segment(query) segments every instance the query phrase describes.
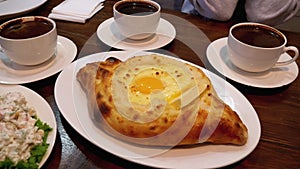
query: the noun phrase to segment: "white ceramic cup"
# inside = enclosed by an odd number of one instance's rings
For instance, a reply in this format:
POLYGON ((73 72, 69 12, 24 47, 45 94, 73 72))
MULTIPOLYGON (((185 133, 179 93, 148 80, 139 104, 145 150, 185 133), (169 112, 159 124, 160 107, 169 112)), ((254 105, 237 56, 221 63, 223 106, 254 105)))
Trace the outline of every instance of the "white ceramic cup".
MULTIPOLYGON (((281 66, 287 65, 293 63, 298 57, 299 53, 297 48, 293 46, 286 47, 287 39, 283 33, 276 29, 267 25, 256 23, 247 22, 245 23, 241 23, 234 25, 230 28, 227 45, 228 54, 231 61, 235 66, 243 70, 250 72, 261 72, 266 71, 272 68, 272 67, 281 66), (280 45, 272 47, 263 47, 257 46, 252 44, 250 45, 244 42, 243 42, 233 35, 233 31, 242 26, 244 27, 247 26, 253 26, 259 29, 264 29, 279 37, 282 42, 280 45), (280 62, 278 61, 281 55, 288 51, 293 51, 294 55, 291 59, 286 61, 280 62)), ((253 34, 245 34, 246 37, 253 37, 253 34)), ((263 40, 266 41, 268 40, 263 40)))
MULTIPOLYGON (((29 16, 27 17, 22 17, 10 20, 0 25, 0 52, 3 52, 9 59, 18 64, 23 65, 35 65, 40 64, 46 61, 55 55, 57 44, 57 35, 56 24, 53 20, 46 17, 38 16, 29 16), (12 26, 19 27, 15 25, 21 25, 25 22, 37 22, 40 21, 47 23, 53 27, 48 31, 39 35, 30 36, 25 38, 23 37, 19 38, 11 37, 4 35, 3 32, 7 29, 12 26)), ((39 26, 30 31, 36 31, 41 28, 39 26)), ((27 34, 26 32, 22 33, 27 34)))
POLYGON ((114 19, 116 26, 120 34, 124 36, 124 38, 130 38, 128 39, 138 40, 145 39, 155 34, 160 20, 160 14, 161 8, 159 4, 153 1, 147 0, 123 0, 115 3, 113 7, 113 11, 114 19), (155 8, 156 10, 155 12, 147 13, 141 12, 145 14, 140 13, 136 14, 128 14, 122 12, 121 8, 129 4, 129 6, 133 4, 134 3, 140 3, 138 2, 147 4, 155 8))

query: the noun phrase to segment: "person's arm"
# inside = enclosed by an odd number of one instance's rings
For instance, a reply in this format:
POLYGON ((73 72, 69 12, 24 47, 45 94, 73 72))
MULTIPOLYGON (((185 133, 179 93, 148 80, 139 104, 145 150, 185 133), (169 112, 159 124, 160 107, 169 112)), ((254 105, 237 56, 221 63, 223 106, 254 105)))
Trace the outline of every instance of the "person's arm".
POLYGON ((208 18, 221 21, 225 21, 230 19, 231 18, 237 4, 238 0, 185 0, 182 7, 182 12, 189 13, 199 13, 199 14, 208 18))
POLYGON ((294 16, 299 10, 300 6, 300 1, 298 0, 246 0, 245 7, 247 18, 248 21, 264 23, 264 24, 273 25, 277 25, 282 23, 288 20, 294 16))

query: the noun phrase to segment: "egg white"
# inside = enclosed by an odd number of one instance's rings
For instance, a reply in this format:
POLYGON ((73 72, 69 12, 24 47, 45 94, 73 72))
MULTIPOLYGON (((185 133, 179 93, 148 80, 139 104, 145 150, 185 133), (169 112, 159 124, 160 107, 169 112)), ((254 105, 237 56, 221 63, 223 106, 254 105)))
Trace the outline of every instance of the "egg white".
POLYGON ((165 108, 171 106, 175 109, 180 109, 180 103, 173 104, 173 100, 181 96, 183 92, 196 85, 193 75, 189 69, 184 64, 173 59, 155 55, 148 55, 146 56, 137 56, 129 59, 120 65, 115 71, 112 80, 112 94, 115 105, 118 111, 130 120, 138 120, 138 122, 148 122, 156 119, 163 113, 165 108), (151 89, 143 88, 141 82, 151 89), (161 83, 162 85, 151 84, 151 80, 154 83, 161 83), (136 118, 137 114, 140 118, 136 118))

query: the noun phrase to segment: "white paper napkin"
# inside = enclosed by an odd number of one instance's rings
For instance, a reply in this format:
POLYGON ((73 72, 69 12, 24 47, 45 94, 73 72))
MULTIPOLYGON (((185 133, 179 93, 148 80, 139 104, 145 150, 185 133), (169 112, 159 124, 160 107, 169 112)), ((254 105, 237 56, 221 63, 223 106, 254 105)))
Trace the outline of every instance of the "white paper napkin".
POLYGON ((48 17, 53 19, 57 19, 82 23, 85 23, 87 19, 91 18, 91 17, 103 8, 103 2, 106 0, 65 0, 57 6, 53 8, 51 13, 50 13, 48 17))

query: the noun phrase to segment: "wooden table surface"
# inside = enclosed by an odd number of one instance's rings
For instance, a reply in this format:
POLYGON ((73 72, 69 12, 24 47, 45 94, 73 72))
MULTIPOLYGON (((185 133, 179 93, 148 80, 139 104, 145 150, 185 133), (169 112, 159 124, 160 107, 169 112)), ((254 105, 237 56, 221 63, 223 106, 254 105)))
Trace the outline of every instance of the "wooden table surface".
MULTIPOLYGON (((258 145, 252 153, 243 159, 227 167, 232 168, 300 168, 300 78, 298 77, 293 83, 279 88, 265 89, 250 87, 237 83, 228 79, 227 80, 245 95, 255 109, 261 122, 261 137, 258 145)), ((145 166, 127 161, 101 149, 91 143, 74 130, 60 112, 54 98, 54 86, 58 74, 57 74, 42 80, 23 85, 35 91, 47 100, 54 111, 58 126, 56 143, 52 152, 49 158, 43 167, 51 169, 56 168, 81 168, 110 168, 115 169, 128 168, 149 168, 145 166)), ((207 61, 205 53, 207 45, 214 40, 227 36, 229 28, 238 21, 218 22, 209 20, 199 16, 194 16, 185 14, 175 11, 164 9, 162 11, 162 17, 168 20, 175 26, 177 33, 175 40, 161 49, 177 55, 181 58, 212 70, 207 61)), ((66 37, 73 41, 76 45, 78 49, 77 59, 93 53, 117 50, 102 43, 95 34, 98 26, 104 21, 112 16, 112 6, 115 1, 106 1, 104 9, 89 20, 84 24, 56 20, 59 35, 66 37)), ((52 8, 59 4, 62 0, 48 0, 46 3, 32 12, 25 15, 39 15, 48 16, 52 8)), ((283 31, 287 37, 289 45, 297 46, 300 50, 300 34, 296 33, 283 31)), ((300 58, 297 58, 297 65, 300 65, 300 58)))

